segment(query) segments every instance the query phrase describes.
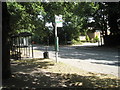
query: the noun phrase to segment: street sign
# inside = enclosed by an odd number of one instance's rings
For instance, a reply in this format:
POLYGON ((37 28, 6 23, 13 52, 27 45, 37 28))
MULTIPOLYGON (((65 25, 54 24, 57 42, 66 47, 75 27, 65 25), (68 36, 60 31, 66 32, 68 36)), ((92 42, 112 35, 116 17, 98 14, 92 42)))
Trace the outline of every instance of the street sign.
POLYGON ((55 17, 55 22, 57 27, 62 27, 63 26, 62 22, 63 24, 62 15, 57 16, 56 14, 55 17))

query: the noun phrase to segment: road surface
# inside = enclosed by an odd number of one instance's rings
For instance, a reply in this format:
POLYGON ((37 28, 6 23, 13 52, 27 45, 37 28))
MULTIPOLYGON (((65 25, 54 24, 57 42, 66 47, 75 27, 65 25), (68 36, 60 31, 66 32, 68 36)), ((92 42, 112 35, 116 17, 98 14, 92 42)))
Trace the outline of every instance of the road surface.
MULTIPOLYGON (((120 52, 119 54, 119 49, 117 48, 100 47, 97 46, 97 44, 94 44, 86 43, 84 45, 68 46, 60 46, 59 56, 57 61, 59 62, 63 62, 71 65, 78 68, 85 70, 89 72, 94 72, 99 73, 110 74, 114 75, 118 77, 120 77, 120 75, 118 71, 119 69, 120 71, 120 62, 118 61, 120 57, 119 56, 120 52)), ((35 45, 34 48, 34 50, 40 50, 36 52, 35 53, 35 58, 43 58, 43 52, 47 51, 45 46, 35 45)), ((53 46, 49 46, 48 48, 47 46, 47 50, 49 53, 49 58, 54 59, 52 60, 56 60, 55 55, 54 47, 53 46)))

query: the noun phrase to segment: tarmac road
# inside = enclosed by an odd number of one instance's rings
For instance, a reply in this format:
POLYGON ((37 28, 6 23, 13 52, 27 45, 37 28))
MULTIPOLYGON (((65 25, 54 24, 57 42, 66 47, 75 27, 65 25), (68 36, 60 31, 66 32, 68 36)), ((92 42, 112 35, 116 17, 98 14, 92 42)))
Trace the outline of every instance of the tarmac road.
MULTIPOLYGON (((57 61, 67 63, 65 64, 69 64, 75 67, 85 70, 89 72, 93 72, 106 74, 110 74, 114 75, 118 77, 120 77, 120 75, 118 71, 120 70, 120 62, 118 61, 120 57, 119 57, 120 55, 119 50, 118 48, 102 47, 98 47, 97 43, 94 44, 86 43, 84 45, 68 46, 60 46, 59 50, 60 48, 58 59, 57 61)), ((45 46, 43 46, 35 45, 34 48, 36 50, 40 50, 39 55, 37 51, 37 53, 35 53, 35 57, 42 58, 43 56, 43 52, 47 51, 46 50, 45 46)), ((49 53, 49 57, 54 60, 56 60, 55 55, 54 47, 53 46, 49 46, 48 48, 47 46, 47 50, 49 53)))

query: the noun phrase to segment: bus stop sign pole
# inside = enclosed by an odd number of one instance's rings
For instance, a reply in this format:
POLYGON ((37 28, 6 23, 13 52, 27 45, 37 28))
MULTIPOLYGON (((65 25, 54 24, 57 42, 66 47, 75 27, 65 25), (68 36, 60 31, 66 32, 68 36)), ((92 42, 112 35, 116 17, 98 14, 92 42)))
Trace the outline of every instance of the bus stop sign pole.
POLYGON ((57 63, 58 57, 59 45, 59 38, 57 36, 57 27, 62 27, 62 21, 63 23, 62 19, 62 15, 57 16, 56 14, 55 16, 55 51, 56 61, 57 63))
POLYGON ((58 42, 60 41, 58 41, 57 32, 57 27, 55 23, 55 51, 56 61, 57 63, 58 57, 59 46, 58 42))

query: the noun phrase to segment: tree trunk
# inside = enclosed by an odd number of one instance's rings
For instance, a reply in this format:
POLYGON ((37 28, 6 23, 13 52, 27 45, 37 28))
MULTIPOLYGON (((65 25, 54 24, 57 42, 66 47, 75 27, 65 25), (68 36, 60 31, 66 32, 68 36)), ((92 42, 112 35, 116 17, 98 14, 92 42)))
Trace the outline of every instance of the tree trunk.
POLYGON ((9 20, 10 16, 9 12, 8 14, 7 6, 5 2, 3 2, 2 5, 2 79, 6 79, 10 77, 11 76, 10 61, 10 51, 9 46, 10 48, 9 41, 8 38, 9 40, 9 35, 8 34, 10 30, 9 20))
POLYGON ((108 22, 112 36, 113 35, 119 34, 118 33, 119 29, 118 31, 118 25, 117 21, 118 17, 119 16, 117 11, 113 10, 110 9, 113 8, 116 6, 116 3, 110 2, 112 3, 108 3, 109 10, 108 13, 108 22))

